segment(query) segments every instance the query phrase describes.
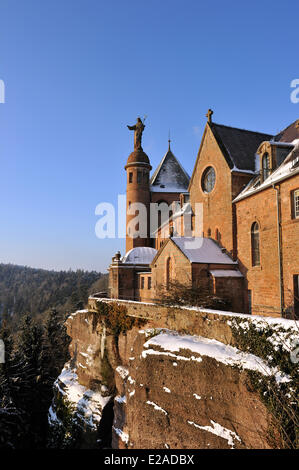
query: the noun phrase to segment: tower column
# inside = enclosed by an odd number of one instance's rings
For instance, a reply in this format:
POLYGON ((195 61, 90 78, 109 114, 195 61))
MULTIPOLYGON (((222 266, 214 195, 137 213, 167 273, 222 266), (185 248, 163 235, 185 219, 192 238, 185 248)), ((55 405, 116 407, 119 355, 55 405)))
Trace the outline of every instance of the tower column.
POLYGON ((149 176, 151 168, 147 155, 142 151, 134 151, 129 157, 127 164, 125 168, 127 175, 126 206, 126 227, 127 231, 126 236, 126 252, 135 247, 150 246, 149 233, 150 192, 150 180, 149 176), (138 216, 142 219, 143 213, 139 213, 134 209, 133 203, 143 203, 146 213, 146 232, 145 236, 137 236, 142 227, 138 223, 134 224, 132 221, 138 216))

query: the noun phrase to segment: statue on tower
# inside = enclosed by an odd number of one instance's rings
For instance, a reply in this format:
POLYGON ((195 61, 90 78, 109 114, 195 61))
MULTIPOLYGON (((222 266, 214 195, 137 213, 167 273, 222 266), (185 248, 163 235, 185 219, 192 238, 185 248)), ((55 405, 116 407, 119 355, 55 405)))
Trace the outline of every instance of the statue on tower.
POLYGON ((140 117, 138 117, 137 120, 136 124, 132 126, 127 125, 128 129, 130 130, 134 130, 134 150, 142 150, 141 142, 142 140, 142 134, 144 130, 145 126, 140 117))

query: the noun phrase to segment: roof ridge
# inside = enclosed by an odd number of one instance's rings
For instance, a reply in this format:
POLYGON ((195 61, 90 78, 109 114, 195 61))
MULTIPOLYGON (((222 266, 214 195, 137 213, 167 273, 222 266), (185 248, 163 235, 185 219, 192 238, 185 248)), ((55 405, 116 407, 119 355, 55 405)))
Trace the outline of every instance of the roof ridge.
POLYGON ((290 124, 281 130, 275 135, 273 136, 274 138, 278 137, 282 134, 288 129, 296 123, 298 122, 298 119, 297 119, 290 124))
POLYGON ((214 125, 224 127, 241 131, 246 132, 248 132, 256 134, 265 135, 273 137, 275 137, 275 135, 263 132, 256 131, 245 129, 240 128, 217 123, 213 122, 210 124, 214 125))

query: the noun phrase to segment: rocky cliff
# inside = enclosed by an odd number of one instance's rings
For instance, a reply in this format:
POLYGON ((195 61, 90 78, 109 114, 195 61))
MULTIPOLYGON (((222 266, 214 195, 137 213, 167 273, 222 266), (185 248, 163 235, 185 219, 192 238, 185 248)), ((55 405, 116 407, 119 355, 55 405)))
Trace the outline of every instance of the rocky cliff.
MULTIPOLYGON (((299 343, 297 326, 292 321, 248 316, 195 309, 166 309, 156 306, 131 302, 115 302, 93 299, 88 310, 77 311, 67 319, 67 330, 72 340, 70 346, 71 359, 55 383, 53 402, 48 416, 51 430, 50 443, 54 447, 168 448, 263 448, 288 446, 284 437, 286 422, 289 429, 292 424, 290 417, 296 405, 296 392, 294 384, 298 373, 296 349, 299 343), (283 407, 276 406, 283 399, 283 407)), ((293 430, 287 439, 295 441, 293 430)))

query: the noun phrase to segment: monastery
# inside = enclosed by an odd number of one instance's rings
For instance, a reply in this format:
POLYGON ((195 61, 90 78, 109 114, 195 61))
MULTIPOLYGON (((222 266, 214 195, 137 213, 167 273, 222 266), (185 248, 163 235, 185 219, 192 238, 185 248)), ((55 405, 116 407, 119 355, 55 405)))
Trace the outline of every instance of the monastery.
POLYGON ((127 180, 127 218, 126 255, 116 253, 109 268, 109 297, 114 298, 150 302, 155 302, 161 292, 175 282, 205 290, 228 301, 231 311, 272 316, 299 317, 299 120, 295 121, 277 135, 273 135, 245 130, 214 123, 212 119, 213 112, 209 109, 206 124, 191 178, 172 152, 170 144, 158 167, 150 178, 151 164, 141 145, 141 137, 145 126, 139 117, 135 126, 127 126, 134 131, 134 150, 129 156, 125 167, 127 180), (135 213, 133 209, 135 203, 142 203, 147 211, 146 233, 140 233, 139 223, 134 224, 135 213), (158 225, 153 231, 150 220, 150 209, 154 202, 159 204, 158 225))

